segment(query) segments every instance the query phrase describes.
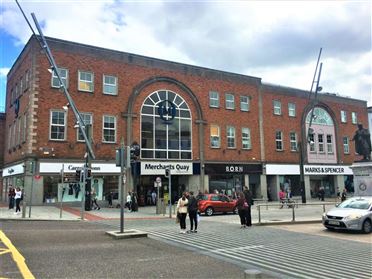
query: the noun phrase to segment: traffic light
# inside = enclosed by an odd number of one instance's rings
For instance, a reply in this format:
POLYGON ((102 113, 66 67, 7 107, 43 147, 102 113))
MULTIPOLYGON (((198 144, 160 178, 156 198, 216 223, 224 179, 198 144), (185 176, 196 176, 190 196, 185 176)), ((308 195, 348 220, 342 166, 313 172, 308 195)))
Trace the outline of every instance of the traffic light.
POLYGON ((167 167, 165 170, 165 177, 169 178, 171 174, 170 171, 169 167, 168 169, 167 167))
POLYGON ((137 160, 137 159, 140 155, 140 146, 136 143, 138 142, 134 142, 130 148, 130 155, 131 161, 133 161, 137 160))
POLYGON ((116 150, 115 160, 116 162, 116 166, 125 166, 125 148, 119 148, 117 149, 116 150))
POLYGON ((76 180, 76 181, 80 182, 81 180, 81 170, 76 170, 76 178, 75 176, 76 180))
POLYGON ((91 177, 91 169, 89 169, 88 168, 87 173, 86 179, 91 179, 92 175, 91 177))

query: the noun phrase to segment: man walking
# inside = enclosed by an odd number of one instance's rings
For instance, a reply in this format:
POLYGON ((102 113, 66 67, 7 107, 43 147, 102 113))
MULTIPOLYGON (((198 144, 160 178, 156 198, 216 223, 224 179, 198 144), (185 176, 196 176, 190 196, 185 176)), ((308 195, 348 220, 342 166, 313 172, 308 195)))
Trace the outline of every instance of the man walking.
POLYGON ((244 186, 244 190, 243 192, 246 200, 249 206, 247 210, 247 224, 245 224, 249 227, 252 226, 251 215, 251 207, 253 204, 253 198, 251 193, 247 186, 244 186))

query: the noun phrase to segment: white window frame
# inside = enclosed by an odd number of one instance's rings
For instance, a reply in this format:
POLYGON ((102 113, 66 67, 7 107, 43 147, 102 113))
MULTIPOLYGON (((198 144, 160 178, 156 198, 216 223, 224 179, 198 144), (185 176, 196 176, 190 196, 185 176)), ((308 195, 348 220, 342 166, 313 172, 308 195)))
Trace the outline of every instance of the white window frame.
POLYGON ((243 111, 249 111, 250 109, 250 100, 249 96, 240 96, 240 110, 243 111))
POLYGON ((357 113, 355 112, 351 112, 352 122, 352 124, 357 124, 357 113))
POLYGON ((220 129, 221 128, 217 125, 211 125, 210 128, 210 144, 211 148, 220 148, 221 146, 220 129), (214 134, 213 131, 215 128, 217 132, 217 134, 214 134))
POLYGON ((116 116, 110 115, 103 115, 102 128, 102 142, 107 143, 116 143, 117 131, 117 121, 116 116), (109 141, 105 140, 105 130, 114 130, 114 141, 109 141), (105 126, 105 118, 107 117, 112 118, 114 121, 114 128, 106 127, 105 126))
POLYGON ((282 115, 281 102, 282 101, 277 100, 273 100, 273 111, 274 115, 282 115))
POLYGON ((25 77, 25 90, 27 90, 29 88, 30 84, 30 70, 26 70, 25 77))
POLYGON ((296 117, 296 104, 294 103, 288 103, 288 116, 291 117, 296 117))
POLYGON ((87 71, 83 71, 79 70, 78 73, 78 89, 79 91, 88 92, 93 92, 94 90, 94 74, 91 72, 87 71), (84 74, 88 75, 87 74, 91 75, 91 80, 85 79, 81 79, 81 75, 84 74), (86 84, 89 88, 89 89, 82 88, 81 86, 82 84, 86 84))
POLYGON ((215 108, 219 108, 219 93, 216 91, 210 91, 209 94, 209 106, 215 108))
POLYGON ((349 138, 347 137, 343 137, 343 144, 344 154, 350 154, 349 142, 349 138), (346 139, 346 143, 345 141, 346 139))
POLYGON ((341 123, 347 123, 347 112, 343 110, 342 109, 340 113, 341 115, 341 123))
POLYGON ((317 134, 318 148, 318 152, 321 153, 325 153, 324 138, 324 134, 317 134))
POLYGON ((290 132, 289 136, 290 140, 290 150, 294 152, 298 151, 297 142, 297 136, 296 132, 290 132))
MULTIPOLYGON (((82 117, 84 122, 84 126, 90 125, 90 134, 93 135, 93 117, 92 113, 85 113, 81 112, 81 117, 82 117), (87 118, 89 118, 89 122, 86 122, 87 118)), ((80 142, 85 142, 84 137, 83 139, 83 134, 81 133, 80 128, 77 128, 77 141, 80 142)), ((86 131, 88 130, 86 129, 85 129, 86 131)))
POLYGON ((226 132, 227 144, 227 148, 230 149, 235 149, 236 147, 236 131, 234 126, 227 126, 226 132), (230 144, 233 143, 233 145, 230 144))
POLYGON ((315 133, 310 134, 308 135, 309 139, 310 152, 314 153, 316 152, 315 145, 315 135, 316 137, 315 133))
POLYGON ((117 95, 118 93, 118 78, 116 76, 110 75, 105 75, 104 73, 103 78, 103 94, 112 95, 117 95), (108 83, 106 82, 106 78, 112 78, 114 79, 114 83, 108 83), (109 91, 106 91, 106 89, 112 89, 113 92, 109 91))
POLYGON ((242 127, 242 149, 250 149, 252 148, 251 141, 251 133, 250 128, 244 127, 242 127))
POLYGON ((61 110, 51 110, 50 113, 49 131, 49 140, 54 141, 62 141, 66 140, 67 126, 67 114, 65 111, 61 110), (60 127, 64 127, 63 138, 64 139, 52 138, 52 128, 53 126, 60 127), (53 113, 63 113, 64 117, 64 122, 61 126, 61 124, 53 124, 52 121, 53 117, 53 113))
POLYGON ((226 93, 225 96, 225 108, 229 110, 234 110, 235 108, 235 98, 234 94, 228 93, 226 93))
POLYGON ((275 134, 276 147, 276 151, 282 151, 284 150, 283 139, 283 132, 281 131, 276 131, 275 134), (282 145, 281 146, 281 148, 278 148, 278 144, 282 145), (279 134, 279 138, 278 136, 279 134))
POLYGON ((327 146, 327 152, 328 154, 332 154, 334 153, 333 148, 333 136, 331 134, 327 134, 326 136, 327 146), (330 138, 330 142, 329 140, 330 138))
POLYGON ((23 121, 23 128, 22 139, 22 143, 25 143, 26 142, 27 132, 27 121, 28 115, 26 114, 24 114, 23 121))
MULTIPOLYGON (((60 74, 63 84, 64 82, 65 88, 68 88, 68 78, 69 74, 68 69, 64 68, 58 68, 60 74)), ((61 86, 58 78, 54 71, 52 71, 51 78, 51 87, 56 88, 60 88, 61 86)))

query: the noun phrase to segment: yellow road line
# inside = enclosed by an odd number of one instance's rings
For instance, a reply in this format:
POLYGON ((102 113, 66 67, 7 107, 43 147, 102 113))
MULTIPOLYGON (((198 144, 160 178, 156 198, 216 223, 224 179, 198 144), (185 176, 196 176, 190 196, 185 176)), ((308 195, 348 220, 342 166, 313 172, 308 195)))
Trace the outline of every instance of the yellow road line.
POLYGON ((11 252, 12 256, 18 267, 23 277, 24 278, 33 279, 35 278, 27 266, 24 258, 21 254, 6 236, 0 229, 0 239, 4 244, 11 252))

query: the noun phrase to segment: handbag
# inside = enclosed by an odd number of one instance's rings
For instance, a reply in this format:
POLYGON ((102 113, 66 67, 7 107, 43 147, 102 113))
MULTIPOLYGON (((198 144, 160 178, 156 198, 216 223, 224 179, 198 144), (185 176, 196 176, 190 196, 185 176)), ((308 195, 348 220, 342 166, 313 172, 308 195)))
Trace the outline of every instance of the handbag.
POLYGON ((246 200, 245 200, 243 204, 243 208, 246 209, 249 207, 249 206, 246 200))

